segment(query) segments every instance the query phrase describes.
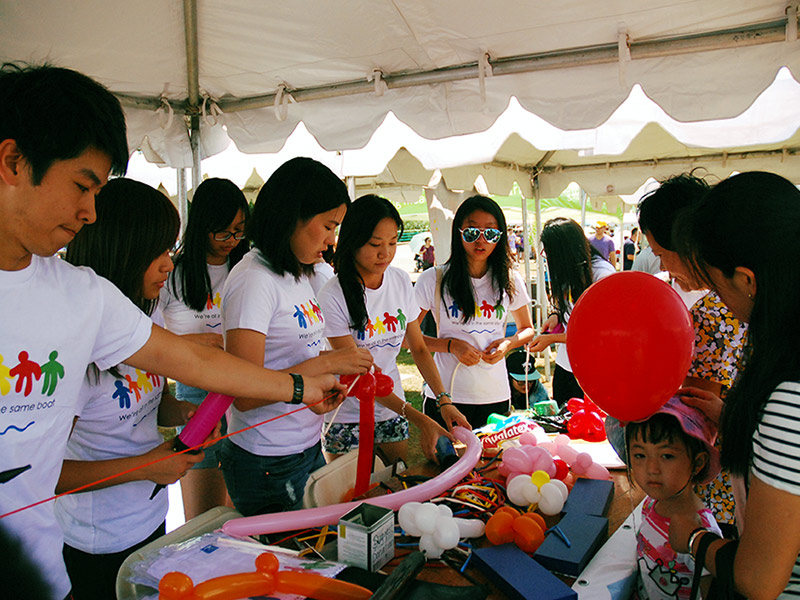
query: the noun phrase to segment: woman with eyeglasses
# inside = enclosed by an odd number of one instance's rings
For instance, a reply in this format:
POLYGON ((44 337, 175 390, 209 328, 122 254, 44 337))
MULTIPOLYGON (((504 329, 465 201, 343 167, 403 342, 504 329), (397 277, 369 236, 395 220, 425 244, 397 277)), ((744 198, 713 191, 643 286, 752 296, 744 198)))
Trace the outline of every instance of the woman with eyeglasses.
MULTIPOLYGON (((211 177, 200 184, 194 194, 185 231, 175 258, 175 269, 166 285, 161 291, 160 302, 167 330, 203 344, 223 348, 221 298, 224 283, 231 269, 248 250, 248 243, 244 240, 246 223, 249 216, 249 206, 242 191, 230 180, 211 177)), ((194 466, 181 483, 185 517, 190 519, 214 507, 229 503, 224 480, 218 466, 217 445, 206 449, 204 460, 194 466)), ((206 391, 176 382, 176 398, 199 405, 207 395, 206 391)), ((223 417, 223 435, 226 430, 226 423, 223 417)))
MULTIPOLYGON (((410 421, 420 429, 420 442, 424 455, 434 460, 437 440, 443 435, 451 437, 447 430, 406 402, 396 361, 403 342, 407 345, 418 368, 435 393, 443 393, 445 389, 430 353, 425 344, 417 318, 419 311, 409 274, 390 265, 395 255, 398 238, 403 230, 403 222, 396 208, 387 199, 374 195, 359 197, 349 208, 341 226, 334 262, 336 274, 321 290, 319 297, 326 320, 325 333, 332 348, 362 347, 369 350, 383 373, 391 377, 395 387, 388 396, 376 397, 375 416, 375 441, 390 461, 406 458, 410 421)), ((326 433, 324 442, 327 455, 335 459, 359 445, 359 402, 354 395, 346 399, 326 433)), ((325 416, 330 421, 332 412, 325 416)))
POLYGON ((449 428, 460 423, 462 415, 475 427, 484 425, 491 413, 505 414, 509 412, 511 395, 504 358, 507 352, 528 342, 533 336, 529 297, 522 277, 513 269, 506 232, 506 222, 501 208, 490 198, 478 195, 469 198, 459 206, 453 219, 450 257, 444 266, 428 270, 421 274, 415 288, 417 300, 421 308, 420 323, 428 311, 432 311, 438 330, 437 337, 424 337, 428 347, 435 352, 435 361, 448 392, 434 393, 429 387, 425 391, 424 412, 449 428), (517 332, 508 338, 505 334, 509 314, 517 325, 517 332))
POLYGON ((542 331, 529 345, 530 352, 541 352, 551 344, 558 343, 553 386, 553 398, 561 407, 572 397, 584 398, 584 394, 572 372, 566 348, 566 327, 573 305, 587 288, 596 281, 614 273, 615 270, 589 242, 583 230, 578 223, 570 219, 559 217, 546 221, 540 236, 548 267, 550 286, 550 300, 554 310, 543 324, 542 331))
MULTIPOLYGON (((231 271, 223 290, 223 322, 226 351, 255 364, 277 370, 290 370, 295 380, 296 400, 302 397, 303 376, 324 373, 348 374, 365 373, 374 362, 368 350, 354 347, 323 352, 326 317, 310 281, 315 265, 335 239, 336 228, 341 224, 350 203, 345 185, 329 168, 311 158, 295 158, 285 163, 273 173, 259 191, 248 227, 248 236, 254 247, 231 271)), ((220 442, 219 455, 228 491, 236 509, 245 516, 295 510, 302 506, 305 485, 311 472, 325 465, 321 447, 322 416, 302 407, 238 396, 232 405, 229 429, 241 432, 220 442)))

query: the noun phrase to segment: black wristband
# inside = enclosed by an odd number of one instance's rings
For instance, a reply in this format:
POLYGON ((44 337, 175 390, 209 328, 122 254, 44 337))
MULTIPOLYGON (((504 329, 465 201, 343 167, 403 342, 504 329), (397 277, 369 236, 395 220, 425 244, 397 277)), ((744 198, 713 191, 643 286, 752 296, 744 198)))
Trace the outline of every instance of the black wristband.
POLYGON ((303 399, 304 393, 304 384, 302 376, 298 374, 290 373, 293 380, 293 393, 292 398, 290 404, 301 404, 303 399))

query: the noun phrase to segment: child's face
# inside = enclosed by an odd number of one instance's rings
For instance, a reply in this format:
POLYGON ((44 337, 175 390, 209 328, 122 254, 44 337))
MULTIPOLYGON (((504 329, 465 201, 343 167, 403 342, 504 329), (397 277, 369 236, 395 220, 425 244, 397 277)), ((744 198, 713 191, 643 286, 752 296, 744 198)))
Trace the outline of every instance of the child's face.
POLYGON ((693 476, 693 461, 690 457, 684 444, 679 440, 669 441, 665 440, 659 443, 644 442, 638 434, 631 440, 629 452, 632 476, 636 483, 644 490, 647 495, 656 500, 668 500, 680 492, 693 489, 687 484, 693 476))

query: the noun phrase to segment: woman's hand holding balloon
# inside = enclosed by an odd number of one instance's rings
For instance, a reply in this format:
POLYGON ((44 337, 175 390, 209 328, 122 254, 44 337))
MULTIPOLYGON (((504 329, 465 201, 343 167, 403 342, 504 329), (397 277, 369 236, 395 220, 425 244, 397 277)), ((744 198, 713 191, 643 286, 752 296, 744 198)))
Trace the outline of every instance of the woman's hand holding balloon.
POLYGON ((443 420, 447 425, 450 432, 457 426, 463 427, 472 431, 472 427, 464 415, 451 403, 446 403, 441 406, 440 411, 443 420))
POLYGON ((712 392, 697 387, 689 386, 684 386, 678 390, 677 395, 688 405, 699 409, 715 424, 719 425, 722 410, 724 403, 722 399, 712 392))
POLYGON ((309 405, 309 409, 316 414, 324 414, 333 410, 341 404, 345 397, 345 386, 340 383, 335 376, 326 374, 324 375, 313 376, 303 375, 304 387, 303 403, 309 405), (324 402, 319 402, 324 398, 324 402))
POLYGON ((340 374, 361 374, 365 373, 371 369, 373 365, 373 357, 367 348, 360 348, 353 345, 347 347, 329 352, 325 354, 332 366, 329 372, 334 372, 340 374))
POLYGON ((535 337, 527 346, 527 350, 532 353, 543 352, 546 348, 555 343, 564 342, 565 340, 565 334, 554 334, 544 333, 535 337))
POLYGON ((511 348, 511 341, 507 338, 501 338, 494 341, 483 351, 482 358, 487 364, 495 364, 504 359, 506 354, 511 348))
POLYGON ((450 344, 450 352, 455 355, 459 362, 467 366, 473 366, 479 363, 483 357, 483 353, 469 343, 463 340, 452 338, 450 344))
MULTIPOLYGON (((415 410, 420 417, 411 421, 420 429, 420 446, 425 457, 430 460, 436 461, 436 445, 440 436, 445 436, 455 443, 455 437, 448 431, 443 428, 431 418, 415 410)), ((408 419, 411 420, 411 414, 408 419)))

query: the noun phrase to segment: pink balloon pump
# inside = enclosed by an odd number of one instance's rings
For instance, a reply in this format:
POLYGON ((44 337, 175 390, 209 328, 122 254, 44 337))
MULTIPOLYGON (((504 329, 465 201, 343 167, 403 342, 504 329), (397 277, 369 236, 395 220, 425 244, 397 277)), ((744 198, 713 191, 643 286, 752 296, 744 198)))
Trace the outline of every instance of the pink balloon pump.
MULTIPOLYGON (((210 434, 235 399, 231 396, 212 392, 207 395, 187 424, 173 443, 173 450, 179 452, 200 445, 210 434)), ((163 484, 157 484, 151 494, 150 499, 154 498, 160 490, 167 486, 163 484)), ((194 450, 190 453, 197 453, 201 450, 194 450)))

